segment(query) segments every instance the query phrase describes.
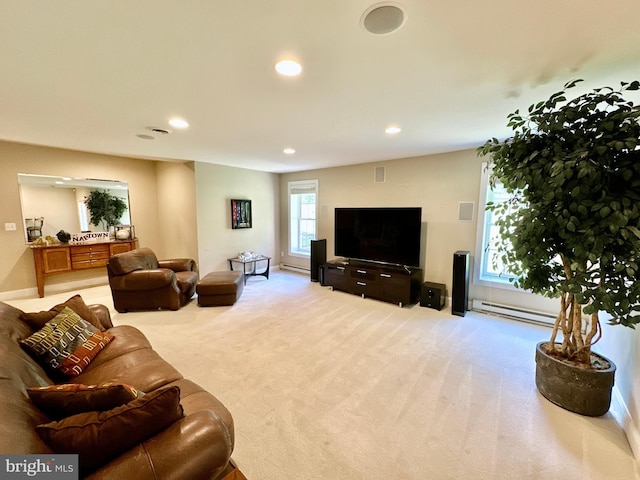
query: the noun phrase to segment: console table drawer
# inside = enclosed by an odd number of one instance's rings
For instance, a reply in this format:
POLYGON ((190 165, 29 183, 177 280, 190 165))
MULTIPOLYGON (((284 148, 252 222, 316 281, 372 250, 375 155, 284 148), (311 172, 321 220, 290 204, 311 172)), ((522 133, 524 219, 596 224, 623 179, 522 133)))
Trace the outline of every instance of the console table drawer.
POLYGON ((107 265, 110 254, 109 245, 85 245, 81 246, 71 246, 71 258, 73 269, 80 269, 101 267, 107 265))
POLYGON ((106 266, 109 258, 108 254, 99 256, 93 256, 86 254, 80 254, 82 255, 72 256, 72 263, 73 269, 95 268, 98 267, 106 266))
POLYGON ((71 255, 73 256, 87 254, 91 255, 92 254, 96 255, 100 254, 104 254, 109 255, 109 245, 104 244, 102 245, 87 245, 71 246, 71 255))

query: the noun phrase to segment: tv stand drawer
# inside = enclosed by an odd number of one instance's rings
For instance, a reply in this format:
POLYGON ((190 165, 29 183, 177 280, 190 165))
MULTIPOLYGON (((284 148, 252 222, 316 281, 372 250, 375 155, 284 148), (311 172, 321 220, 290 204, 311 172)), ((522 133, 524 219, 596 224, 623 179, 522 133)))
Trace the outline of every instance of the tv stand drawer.
POLYGON ((351 278, 349 280, 349 292, 354 294, 363 296, 368 297, 378 297, 378 284, 374 281, 369 281, 365 279, 351 278))
POLYGON ((359 267, 350 266, 348 269, 349 278, 364 281, 368 283, 372 283, 376 282, 377 278, 377 271, 375 270, 359 267))

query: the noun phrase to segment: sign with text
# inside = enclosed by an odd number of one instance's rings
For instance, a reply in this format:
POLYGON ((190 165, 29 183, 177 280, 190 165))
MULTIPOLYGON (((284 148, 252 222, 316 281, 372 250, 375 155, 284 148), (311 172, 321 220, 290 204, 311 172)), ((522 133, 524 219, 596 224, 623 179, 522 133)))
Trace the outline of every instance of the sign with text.
POLYGON ((79 467, 78 454, 0 454, 0 479, 5 480, 39 479, 56 480, 79 480, 79 467))
POLYGON ((85 232, 81 233, 72 233, 70 242, 73 243, 97 242, 100 241, 108 241, 110 237, 109 236, 109 232, 85 232))

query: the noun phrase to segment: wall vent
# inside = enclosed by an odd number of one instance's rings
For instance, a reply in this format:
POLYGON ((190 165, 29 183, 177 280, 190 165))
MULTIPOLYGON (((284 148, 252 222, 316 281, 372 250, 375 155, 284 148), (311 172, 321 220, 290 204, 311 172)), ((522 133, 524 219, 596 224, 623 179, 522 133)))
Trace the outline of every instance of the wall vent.
POLYGON ((385 183, 386 179, 386 167, 382 166, 380 166, 374 168, 374 182, 377 183, 385 183))

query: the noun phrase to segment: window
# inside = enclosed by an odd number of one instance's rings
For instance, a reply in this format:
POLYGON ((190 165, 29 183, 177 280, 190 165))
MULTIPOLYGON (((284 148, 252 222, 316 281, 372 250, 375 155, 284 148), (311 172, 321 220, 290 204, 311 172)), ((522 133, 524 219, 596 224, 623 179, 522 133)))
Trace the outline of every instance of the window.
POLYGON ((498 218, 494 212, 486 211, 486 206, 488 202, 498 203, 505 202, 509 197, 503 185, 498 182, 492 189, 489 184, 490 171, 486 168, 486 164, 483 164, 481 180, 477 235, 476 250, 476 264, 474 269, 476 282, 480 284, 491 283, 513 288, 511 284, 507 270, 502 264, 495 244, 499 234, 499 230, 495 223, 498 218))
POLYGON ((310 180, 308 181, 296 181, 288 183, 289 209, 289 254, 293 255, 310 256, 310 250, 311 240, 316 239, 317 225, 317 200, 318 180, 310 180))

